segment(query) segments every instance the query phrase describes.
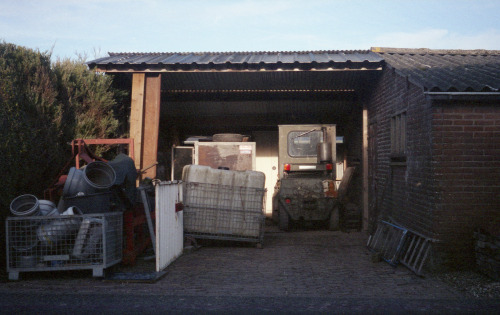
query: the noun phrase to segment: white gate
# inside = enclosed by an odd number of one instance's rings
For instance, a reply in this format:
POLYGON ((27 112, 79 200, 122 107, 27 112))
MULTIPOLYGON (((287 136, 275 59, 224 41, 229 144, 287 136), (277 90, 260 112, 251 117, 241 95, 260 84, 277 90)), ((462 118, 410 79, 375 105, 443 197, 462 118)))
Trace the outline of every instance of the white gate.
POLYGON ((176 204, 182 202, 182 183, 175 181, 173 182, 161 182, 156 185, 156 232, 156 271, 158 272, 163 270, 181 254, 183 250, 183 211, 176 212, 176 204))

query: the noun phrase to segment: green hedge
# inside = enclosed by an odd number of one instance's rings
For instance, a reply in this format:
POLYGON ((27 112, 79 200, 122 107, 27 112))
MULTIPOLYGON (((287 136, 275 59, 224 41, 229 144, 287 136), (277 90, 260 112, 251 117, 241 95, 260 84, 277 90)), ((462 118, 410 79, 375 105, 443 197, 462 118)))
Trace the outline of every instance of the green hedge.
MULTIPOLYGON (((126 103, 126 92, 113 88, 113 77, 90 71, 82 60, 76 61, 68 59, 52 62, 50 53, 37 51, 5 42, 0 42, 0 212, 0 222, 4 223, 6 217, 10 215, 10 202, 17 196, 29 193, 43 199, 43 191, 50 186, 71 156, 70 141, 77 138, 110 138, 122 136, 119 130, 126 130, 128 113, 124 113, 128 107, 126 103)), ((0 278, 5 277, 5 228, 0 228, 0 278)), ((98 154, 105 154, 106 147, 100 147, 98 154)))
POLYGON ((0 207, 3 218, 8 214, 11 200, 19 195, 29 193, 43 198, 43 190, 47 188, 70 157, 71 151, 68 143, 75 138, 112 138, 121 136, 118 132, 119 121, 117 116, 124 113, 116 113, 117 100, 123 100, 124 92, 114 89, 112 85, 112 77, 89 70, 82 60, 74 61, 69 59, 61 60, 51 63, 51 55, 47 52, 41 52, 0 41, 0 173, 2 189, 0 189, 0 207))

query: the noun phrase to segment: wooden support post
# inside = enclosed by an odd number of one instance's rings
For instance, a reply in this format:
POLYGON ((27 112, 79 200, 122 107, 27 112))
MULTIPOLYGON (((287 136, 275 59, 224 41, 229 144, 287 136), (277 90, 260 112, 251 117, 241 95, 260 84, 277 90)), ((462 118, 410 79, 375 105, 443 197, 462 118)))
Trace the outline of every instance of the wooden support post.
POLYGON ((142 148, 143 136, 144 114, 144 102, 145 80, 145 73, 133 73, 132 82, 131 107, 130 122, 130 138, 134 138, 134 149, 135 165, 136 169, 142 169, 142 148))
MULTIPOLYGON (((157 73, 133 73, 132 84, 131 110, 130 121, 130 137, 134 139, 135 157, 135 165, 137 169, 143 169, 148 167, 157 162, 159 130, 161 96, 161 74, 157 73)), ((148 169, 140 178, 147 177, 156 178, 156 166, 148 169)))
POLYGON ((362 114, 362 148, 362 193, 363 205, 362 224, 362 228, 364 231, 368 231, 369 215, 369 196, 368 189, 369 191, 368 178, 368 142, 368 110, 364 107, 362 114))
MULTIPOLYGON (((161 86, 161 74, 157 73, 146 74, 145 95, 144 129, 144 131, 142 158, 142 168, 146 168, 156 163, 157 163, 159 133, 161 86)), ((142 176, 146 177, 154 178, 158 175, 156 173, 157 167, 155 166, 148 169, 142 176)))

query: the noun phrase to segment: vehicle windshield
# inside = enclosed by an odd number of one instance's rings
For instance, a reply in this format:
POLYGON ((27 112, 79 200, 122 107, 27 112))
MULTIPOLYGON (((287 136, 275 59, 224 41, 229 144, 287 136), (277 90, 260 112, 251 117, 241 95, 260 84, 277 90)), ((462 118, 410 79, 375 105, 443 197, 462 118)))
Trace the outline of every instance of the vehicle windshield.
POLYGON ((294 157, 313 157, 317 156, 317 147, 318 143, 322 142, 323 134, 321 130, 314 130, 312 131, 291 131, 288 135, 287 139, 288 147, 288 152, 289 156, 294 157))

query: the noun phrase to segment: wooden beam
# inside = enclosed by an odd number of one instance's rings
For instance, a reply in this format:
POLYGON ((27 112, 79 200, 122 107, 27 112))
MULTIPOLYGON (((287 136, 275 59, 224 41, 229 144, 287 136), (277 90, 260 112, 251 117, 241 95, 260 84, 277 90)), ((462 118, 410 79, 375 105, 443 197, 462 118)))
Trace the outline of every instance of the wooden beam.
MULTIPOLYGON (((161 93, 161 74, 157 73, 148 73, 145 78, 145 94, 143 140, 142 163, 142 168, 146 168, 157 163, 158 148, 160 115, 161 93)), ((155 166, 148 169, 142 176, 146 177, 154 178, 158 175, 156 173, 157 167, 155 166)))
POLYGON ((362 200, 363 205, 362 224, 363 231, 368 231, 369 215, 369 199, 368 164, 368 111, 365 106, 362 113, 362 175, 362 200))
POLYGON ((143 167, 142 162, 142 149, 143 137, 144 115, 144 102, 145 80, 145 73, 134 73, 132 79, 131 111, 130 118, 130 138, 134 139, 134 147, 135 167, 140 170, 143 167))

